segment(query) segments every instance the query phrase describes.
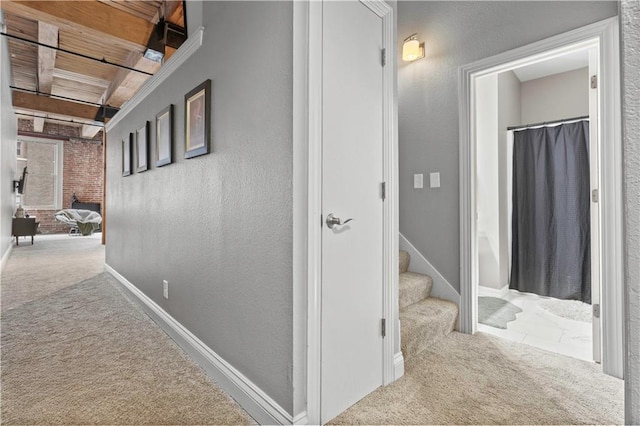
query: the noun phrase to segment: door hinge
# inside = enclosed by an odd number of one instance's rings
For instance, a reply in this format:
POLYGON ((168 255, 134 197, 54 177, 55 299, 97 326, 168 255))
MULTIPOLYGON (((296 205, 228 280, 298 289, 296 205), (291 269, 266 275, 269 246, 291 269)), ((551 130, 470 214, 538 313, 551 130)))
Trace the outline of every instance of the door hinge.
POLYGON ((383 318, 381 320, 381 333, 383 338, 386 337, 386 320, 387 319, 383 318))
POLYGON ((592 75, 590 81, 590 85, 591 89, 596 89, 598 85, 598 82, 597 75, 592 75))
POLYGON ((381 196, 383 201, 386 200, 386 182, 382 182, 381 185, 381 196))
POLYGON ((381 50, 381 60, 382 66, 385 66, 386 64, 386 49, 384 48, 382 49, 381 50))
POLYGON ((593 312, 593 316, 596 318, 600 318, 600 306, 599 304, 595 304, 592 306, 593 312))
POLYGON ((598 189, 593 189, 592 192, 592 202, 597 203, 599 202, 599 193, 598 189))
POLYGON ((320 216, 320 220, 321 228, 324 226, 323 217, 322 213, 320 216))

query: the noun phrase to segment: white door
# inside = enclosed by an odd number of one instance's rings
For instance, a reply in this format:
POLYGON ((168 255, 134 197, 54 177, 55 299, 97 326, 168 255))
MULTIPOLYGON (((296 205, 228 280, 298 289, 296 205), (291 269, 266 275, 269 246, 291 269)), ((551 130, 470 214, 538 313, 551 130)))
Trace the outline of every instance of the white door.
POLYGON ((323 56, 322 195, 323 229, 322 234, 321 347, 321 422, 325 423, 380 386, 383 381, 383 340, 381 329, 383 306, 383 203, 381 189, 383 177, 383 112, 382 19, 362 3, 353 1, 325 1, 323 5, 323 56), (330 228, 326 222, 330 214, 349 223, 330 228))
MULTIPOLYGON (((591 302, 593 309, 592 325, 593 361, 600 363, 602 358, 601 319, 600 307, 601 303, 601 278, 600 239, 600 206, 599 202, 600 178, 599 158, 600 158, 598 99, 598 91, 597 84, 590 84, 589 97, 589 135, 590 183, 592 194, 591 210, 590 215, 591 221, 590 240, 591 252, 591 302)), ((599 76, 598 70, 599 56, 596 47, 589 50, 589 76, 599 76)))

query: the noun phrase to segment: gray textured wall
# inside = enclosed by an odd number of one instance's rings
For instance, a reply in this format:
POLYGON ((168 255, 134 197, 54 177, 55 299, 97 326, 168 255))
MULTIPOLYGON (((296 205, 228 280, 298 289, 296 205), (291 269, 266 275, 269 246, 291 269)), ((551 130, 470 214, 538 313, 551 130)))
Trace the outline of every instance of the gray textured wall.
MULTIPOLYGON (((15 207, 15 198, 10 184, 15 179, 16 157, 17 123, 17 118, 12 107, 11 92, 9 88, 11 81, 11 72, 7 38, 3 37, 0 41, 0 74, 1 78, 0 85, 0 150, 0 258, 4 255, 12 243, 11 236, 11 230, 12 218, 15 207)), ((0 12, 0 22, 4 21, 1 10, 0 12)))
POLYGON ((400 169, 400 231, 442 274, 459 291, 459 181, 458 158, 458 102, 457 71, 459 66, 617 15, 618 7, 615 1, 561 1, 461 2, 439 1, 419 2, 399 1, 398 37, 399 41, 416 32, 425 44, 427 58, 411 63, 399 61, 399 147, 400 169), (412 186, 412 174, 441 172, 441 188, 413 191, 412 186))
POLYGON ((626 289, 626 342, 627 350, 625 368, 625 392, 626 424, 640 424, 640 79, 640 2, 633 0, 623 0, 621 4, 622 61, 623 83, 623 128, 625 192, 625 203, 626 289))
POLYGON ((203 2, 204 39, 202 47, 183 65, 107 135, 107 201, 108 223, 106 261, 171 315, 291 413, 293 404, 290 371, 292 360, 292 69, 292 4, 288 2, 203 2), (175 163, 127 177, 121 177, 121 140, 146 120, 154 121, 155 114, 171 103, 175 105, 175 163), (212 79, 212 152, 208 155, 184 160, 184 95, 207 78, 212 79), (162 298, 162 279, 169 280, 169 300, 162 298))

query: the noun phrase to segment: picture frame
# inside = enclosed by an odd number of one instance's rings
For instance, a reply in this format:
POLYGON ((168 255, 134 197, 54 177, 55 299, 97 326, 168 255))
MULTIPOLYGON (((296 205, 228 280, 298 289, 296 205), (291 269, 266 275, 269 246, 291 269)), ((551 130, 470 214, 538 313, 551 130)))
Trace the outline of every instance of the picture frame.
POLYGON ((135 133, 136 168, 136 172, 143 172, 149 169, 149 159, 150 125, 149 121, 146 121, 143 125, 138 128, 135 133))
POLYGON ((122 176, 128 176, 132 174, 132 148, 133 134, 131 133, 122 140, 122 176))
POLYGON ((185 158, 191 158, 210 153, 210 139, 211 131, 210 127, 211 121, 211 80, 208 79, 202 83, 185 95, 185 158))
POLYGON ((172 163, 173 145, 173 104, 170 104, 156 115, 156 140, 155 159, 156 167, 161 167, 172 163))

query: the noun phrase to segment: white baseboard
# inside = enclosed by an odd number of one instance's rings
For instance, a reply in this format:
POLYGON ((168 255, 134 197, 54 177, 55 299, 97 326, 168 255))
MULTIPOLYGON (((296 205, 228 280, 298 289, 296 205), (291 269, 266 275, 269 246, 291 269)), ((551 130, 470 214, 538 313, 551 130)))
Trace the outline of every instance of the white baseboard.
POLYGON ((0 271, 4 270, 4 268, 12 252, 13 248, 13 241, 11 241, 11 243, 6 250, 3 255, 0 262, 0 271))
POLYGON ((211 378, 260 424, 292 424, 294 420, 292 416, 276 402, 257 386, 200 340, 152 300, 109 265, 105 263, 105 270, 115 277, 126 291, 136 300, 147 314, 197 363, 202 367, 211 378))
POLYGON ((509 285, 507 284, 501 288, 497 289, 479 285, 478 288, 478 296, 503 298, 509 291, 509 285))
POLYGON ((461 301, 459 293, 455 289, 423 255, 399 232, 399 248, 408 252, 411 258, 410 265, 410 271, 425 274, 431 276, 433 280, 433 286, 431 292, 431 296, 451 301, 455 303, 459 306, 461 301))
POLYGON ((404 375, 404 358, 402 352, 399 352, 395 354, 394 359, 394 380, 398 380, 400 378, 404 375))
POLYGON ((307 412, 303 411, 295 416, 293 419, 293 424, 296 425, 308 425, 309 423, 307 416, 307 412))

